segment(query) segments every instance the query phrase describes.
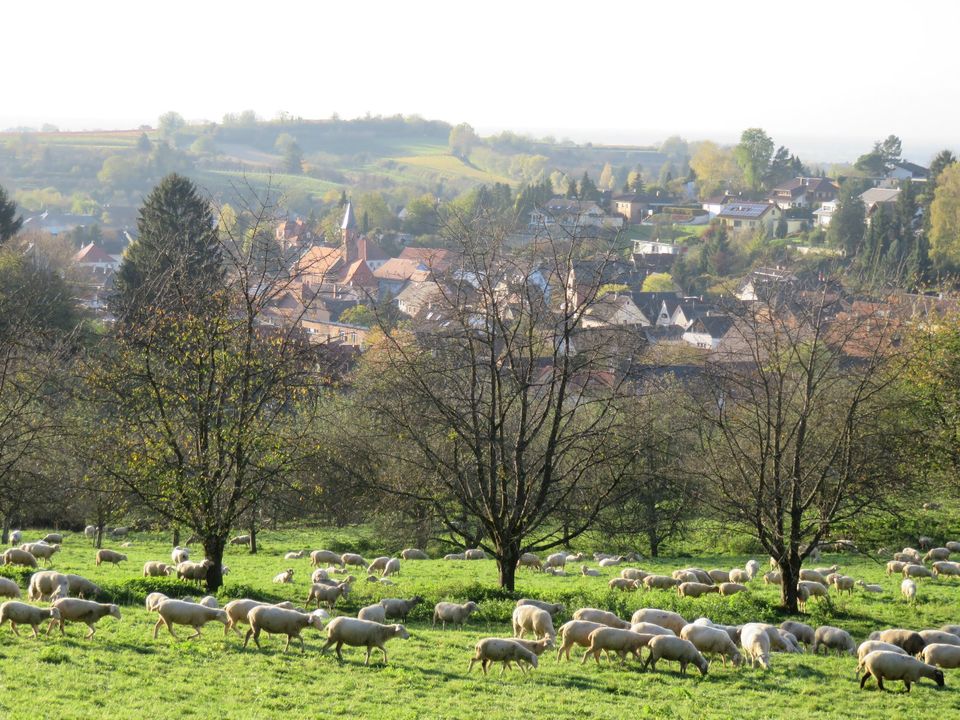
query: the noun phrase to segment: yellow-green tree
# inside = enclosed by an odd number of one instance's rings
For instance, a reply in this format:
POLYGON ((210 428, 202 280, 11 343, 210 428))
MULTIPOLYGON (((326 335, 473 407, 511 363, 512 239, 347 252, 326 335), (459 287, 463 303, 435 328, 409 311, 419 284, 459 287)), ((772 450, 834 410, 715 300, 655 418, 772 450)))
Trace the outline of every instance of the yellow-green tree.
POLYGON ((705 198, 725 189, 736 189, 742 186, 743 178, 743 173, 735 158, 732 150, 728 148, 723 148, 711 141, 705 141, 698 144, 693 156, 690 160, 690 166, 696 174, 701 198, 705 198))
POLYGON ((960 269, 960 163, 953 163, 945 168, 937 179, 937 185, 933 201, 930 208, 931 221, 930 244, 930 258, 941 271, 953 272, 960 269))

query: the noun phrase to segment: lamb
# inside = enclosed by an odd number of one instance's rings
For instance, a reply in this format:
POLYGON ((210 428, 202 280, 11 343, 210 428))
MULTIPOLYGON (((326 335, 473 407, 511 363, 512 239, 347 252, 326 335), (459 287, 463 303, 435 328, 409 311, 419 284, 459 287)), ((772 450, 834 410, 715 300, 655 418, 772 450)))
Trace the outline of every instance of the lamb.
POLYGON ((807 602, 811 597, 826 598, 829 602, 829 597, 828 590, 826 586, 817 582, 811 581, 802 581, 798 583, 798 604, 803 611, 807 602))
POLYGON ((589 636, 593 631, 607 626, 599 623, 581 620, 571 620, 561 626, 558 630, 561 641, 557 654, 557 661, 560 661, 561 656, 565 654, 568 661, 570 660, 570 649, 574 644, 584 647, 589 647, 590 643, 589 636))
POLYGON ((386 623, 386 616, 385 609, 380 603, 372 605, 366 606, 360 609, 357 615, 358 619, 381 623, 382 624, 386 623))
POLYGON ((818 626, 815 632, 815 637, 811 652, 817 655, 821 646, 827 650, 836 650, 838 655, 842 653, 851 654, 855 654, 856 646, 850 634, 846 631, 836 627, 830 626, 818 626))
POLYGON ((96 566, 100 566, 103 562, 111 563, 117 566, 120 562, 128 560, 127 555, 108 549, 100 549, 96 555, 96 566))
POLYGON ((105 604, 77 598, 62 598, 53 602, 53 607, 59 611, 59 618, 51 621, 48 632, 58 623, 61 635, 65 635, 64 627, 65 621, 80 622, 86 624, 90 631, 85 637, 86 640, 92 639, 96 631, 95 624, 104 617, 109 616, 121 620, 120 608, 114 604, 105 604))
POLYGON ((610 627, 621 629, 630 629, 631 623, 623 620, 613 613, 593 608, 580 608, 573 615, 573 620, 579 620, 593 622, 610 627))
POLYGON ((938 577, 942 575, 949 576, 960 576, 960 563, 948 561, 938 561, 933 563, 932 570, 935 577, 938 577))
POLYGON ((12 632, 19 637, 18 625, 24 624, 31 625, 35 639, 39 639, 38 626, 49 618, 59 622, 60 617, 59 612, 55 607, 47 608, 40 608, 17 601, 8 601, 0 605, 0 626, 10 620, 12 632))
POLYGON ((16 548, 9 548, 3 554, 3 564, 18 565, 26 567, 37 568, 38 566, 36 557, 27 551, 16 548))
POLYGON ((400 575, 400 562, 397 558, 392 558, 387 562, 382 574, 384 578, 385 577, 393 575, 400 575))
POLYGON ((916 656, 922 651, 926 644, 922 637, 917 633, 907 629, 896 628, 880 631, 876 631, 871 633, 868 640, 878 640, 896 645, 904 650, 911 656, 916 656))
POLYGON ((199 584, 206 580, 207 574, 209 569, 213 563, 208 558, 199 563, 189 561, 185 561, 177 565, 176 570, 177 579, 182 579, 195 581, 199 584))
POLYGON ((522 598, 516 602, 516 607, 527 606, 532 606, 546 611, 552 616, 565 611, 565 606, 561 603, 548 603, 544 601, 526 598, 522 598))
POLYGON ((308 607, 315 599, 318 610, 322 601, 328 608, 332 610, 337 600, 341 597, 346 598, 349 594, 352 586, 348 583, 343 582, 335 585, 329 585, 318 583, 312 585, 306 601, 308 607))
POLYGON ((932 561, 941 561, 948 560, 951 553, 950 549, 946 547, 938 547, 930 549, 924 556, 923 561, 924 563, 932 561))
POLYGON ((149 594, 148 594, 145 600, 145 607, 148 612, 156 611, 160 603, 168 599, 169 599, 165 594, 158 592, 154 592, 149 594))
POLYGON ((743 584, 747 583, 751 579, 745 569, 735 568, 730 570, 728 577, 728 581, 743 584))
POLYGON ((381 556, 373 560, 367 567, 366 572, 370 574, 377 572, 382 573, 387 563, 391 558, 387 556, 381 556))
POLYGON ((901 583, 901 594, 907 601, 912 603, 914 600, 916 595, 917 589, 916 583, 912 579, 906 578, 901 583))
POLYGON ((719 583, 718 589, 721 596, 730 596, 750 589, 743 584, 730 582, 719 583))
POLYGON ((307 556, 307 550, 300 550, 298 551, 291 551, 284 554, 284 559, 290 560, 301 559, 307 556))
POLYGON ((357 647, 367 647, 365 665, 369 665, 372 648, 376 647, 382 651, 384 664, 387 664, 387 653, 384 646, 388 640, 397 637, 408 640, 409 635, 405 627, 401 624, 385 625, 358 619, 343 617, 336 617, 327 627, 328 639, 321 651, 322 655, 331 645, 336 645, 335 651, 339 660, 343 661, 341 649, 344 644, 357 647))
POLYGON ((864 591, 874 593, 883 593, 883 586, 876 584, 867 584, 862 580, 858 580, 856 584, 864 589, 864 591))
POLYGON ((518 560, 517 565, 518 568, 523 567, 528 567, 537 570, 542 570, 543 564, 539 557, 532 553, 523 553, 518 560))
POLYGON ((952 552, 960 552, 960 542, 954 541, 947 541, 944 546, 952 552))
POLYGON ((923 660, 926 664, 943 668, 952 669, 960 667, 960 648, 956 644, 942 643, 934 643, 926 646, 922 653, 923 660))
POLYGON ((50 545, 40 542, 34 543, 27 543, 20 546, 20 549, 29 553, 39 560, 42 559, 45 565, 50 565, 51 561, 52 555, 60 551, 60 545, 50 545))
POLYGON ((556 636, 551 616, 547 611, 531 605, 524 605, 515 608, 512 615, 512 628, 515 636, 522 638, 525 631, 531 631, 537 639, 547 635, 556 636))
POLYGON ((329 581, 330 579, 328 570, 320 568, 314 570, 311 576, 311 583, 318 583, 322 581, 329 581))
POLYGON ((770 571, 763 575, 764 584, 782 585, 782 576, 781 572, 777 571, 770 571))
POLYGON ((637 568, 623 568, 620 573, 620 577, 631 580, 642 581, 649 574, 637 568))
POLYGON ((903 649, 896 645, 876 640, 867 640, 860 644, 857 649, 858 663, 855 674, 858 679, 863 668, 863 660, 870 652, 879 651, 879 650, 893 652, 897 654, 906 655, 906 653, 903 649))
POLYGON ((84 536, 89 539, 94 539, 96 535, 97 530, 96 526, 92 525, 87 525, 84 529, 84 536))
POLYGON ((922 630, 918 633, 923 639, 928 646, 934 644, 947 644, 960 646, 960 637, 952 633, 936 630, 929 629, 927 630, 922 630))
POLYGON ((903 567, 902 572, 903 577, 907 578, 910 577, 918 578, 925 577, 929 578, 934 576, 930 569, 927 568, 922 565, 914 564, 909 564, 903 567))
POLYGON ((881 650, 870 653, 862 660, 865 672, 859 684, 862 690, 868 678, 875 677, 879 688, 884 691, 883 680, 902 680, 909 694, 912 683, 918 682, 920 678, 928 678, 934 680, 939 687, 944 687, 944 676, 942 671, 935 667, 915 659, 915 658, 881 650))
POLYGON ((811 626, 801 622, 788 620, 781 623, 779 627, 784 630, 794 635, 797 640, 808 646, 812 646, 815 642, 815 631, 811 626))
POLYGON ((750 666, 754 667, 758 664, 765 669, 770 669, 769 657, 770 653, 770 638, 764 626, 758 623, 746 623, 741 630, 741 646, 750 661, 750 666))
POLYGON ((63 541, 63 535, 60 533, 49 533, 40 540, 41 543, 45 543, 49 545, 57 544, 61 544, 63 541))
POLYGON ((893 574, 900 574, 906 564, 905 562, 893 560, 886 563, 886 574, 889 576, 893 574))
POLYGON ((28 589, 28 599, 32 601, 50 601, 67 597, 69 593, 69 582, 67 576, 54 571, 43 571, 32 574, 28 589))
POLYGON ((667 589, 681 585, 680 581, 671 577, 659 575, 649 575, 643 578, 642 582, 645 588, 650 589, 667 589))
POLYGON ((409 600, 392 598, 382 599, 379 603, 384 607, 387 619, 399 619, 405 621, 412 609, 422 602, 423 598, 419 596, 415 596, 409 600))
POLYGON ((623 562, 625 558, 622 556, 618 556, 614 557, 606 558, 600 560, 598 563, 600 567, 611 567, 616 566, 623 562))
POLYGON ((692 571, 685 569, 679 569, 672 572, 671 577, 679 583, 690 582, 699 582, 698 576, 692 571))
POLYGON ((172 575, 175 571, 175 567, 162 562, 154 561, 148 561, 143 568, 143 577, 158 577, 172 575))
POLYGON ((175 567, 189 560, 190 551, 189 548, 177 546, 171 552, 171 562, 175 567))
POLYGON ((221 622, 226 626, 229 621, 226 610, 209 608, 199 604, 180 600, 169 599, 160 602, 156 609, 159 615, 154 631, 153 638, 157 639, 158 632, 161 626, 166 626, 171 636, 177 639, 172 626, 177 624, 194 627, 195 633, 187 638, 189 639, 200 637, 201 633, 201 627, 208 622, 215 621, 221 622))
POLYGON ((249 612, 247 618, 250 627, 246 634, 244 642, 245 648, 251 636, 260 649, 259 636, 264 631, 270 634, 283 634, 288 637, 282 652, 286 652, 292 638, 296 637, 300 642, 302 654, 304 650, 304 642, 300 632, 306 627, 312 626, 319 630, 323 629, 323 620, 322 616, 304 613, 295 610, 263 605, 252 608, 249 612))
POLYGON ((593 576, 595 577, 600 575, 600 572, 598 570, 589 568, 587 565, 580 565, 580 571, 583 576, 593 576))
POLYGON ((239 535, 234 537, 229 540, 229 545, 245 545, 249 546, 251 541, 251 535, 245 534, 243 535, 239 535))
POLYGON ((447 602, 440 602, 435 605, 433 617, 433 628, 439 620, 442 624, 444 630, 447 623, 458 625, 462 629, 464 624, 472 613, 477 610, 478 606, 474 601, 469 601, 463 604, 459 604, 447 602))
POLYGON ((443 556, 443 560, 450 561, 465 560, 466 558, 464 553, 450 553, 443 556))
POLYGON ((468 666, 468 673, 472 670, 473 665, 479 661, 485 675, 487 674, 489 665, 495 662, 502 662, 501 675, 506 667, 511 667, 511 662, 516 662, 522 672, 526 672, 524 663, 534 668, 538 667, 538 658, 536 654, 524 647, 513 639, 493 638, 484 638, 478 642, 475 648, 475 654, 468 666))
POLYGON ((425 560, 429 559, 428 555, 423 550, 416 548, 406 548, 401 553, 401 557, 405 560, 425 560))
POLYGON ((568 574, 562 569, 551 567, 547 568, 544 568, 543 572, 547 575, 558 577, 563 577, 568 574))
POLYGON ((274 576, 272 582, 276 584, 284 584, 293 583, 294 569, 289 568, 284 571, 274 576))
POLYGON ((118 527, 109 531, 112 536, 116 538, 123 537, 127 536, 129 532, 129 528, 125 527, 118 527))
POLYGON ((759 572, 760 568, 759 564, 756 560, 752 559, 745 564, 745 568, 749 580, 753 580, 759 572))
POLYGON ((554 646, 554 640, 552 636, 547 636, 537 641, 518 639, 514 638, 513 641, 528 650, 534 653, 538 658, 549 648, 554 646))
POLYGON ((611 589, 618 589, 622 591, 633 591, 637 589, 640 581, 621 578, 613 578, 608 581, 608 587, 611 589))
POLYGON ((713 653, 718 654, 722 657, 724 666, 729 658, 735 667, 742 663, 742 657, 737 647, 726 631, 712 626, 693 624, 688 624, 682 629, 680 637, 692 643, 701 654, 713 653))
POLYGON ((677 588, 677 593, 679 597, 691 597, 695 598, 706 594, 719 592, 719 587, 715 585, 709 585, 697 582, 683 582, 677 588))
POLYGON ((471 549, 467 549, 464 554, 466 560, 483 560, 487 558, 485 551, 479 548, 475 548, 471 549))
POLYGON ((707 572, 713 582, 718 584, 730 582, 730 573, 721 569, 712 569, 707 572))
POLYGON ((591 654, 598 665, 601 652, 606 654, 609 660, 611 651, 616 652, 623 663, 628 652, 633 654, 638 661, 642 660, 641 653, 641 648, 646 647, 654 636, 636 633, 629 630, 609 627, 602 627, 591 631, 588 637, 589 645, 581 660, 582 665, 591 654))
POLYGON ((926 536, 920 536, 918 539, 918 543, 921 549, 929 549, 934 545, 935 541, 932 537, 926 536))
POLYGON ((315 550, 310 553, 311 563, 312 567, 318 567, 322 564, 332 564, 344 567, 341 555, 328 550, 315 550))
POLYGON ((365 567, 367 564, 363 557, 358 554, 350 553, 345 553, 340 556, 340 562, 342 566, 350 565, 352 566, 365 567))
POLYGON ((0 577, 0 597, 18 598, 22 595, 19 587, 14 581, 4 577, 0 577))
POLYGON ((685 675, 688 664, 693 664, 698 668, 702 676, 706 676, 708 668, 708 662, 691 642, 682 638, 660 635, 651 637, 648 644, 650 652, 644 665, 644 669, 648 668, 655 670, 656 663, 661 659, 679 662, 681 673, 685 675))
POLYGON ((633 615, 631 619, 632 624, 644 622, 649 622, 671 630, 678 636, 685 625, 690 624, 680 614, 670 611, 653 608, 643 608, 636 611, 633 615))

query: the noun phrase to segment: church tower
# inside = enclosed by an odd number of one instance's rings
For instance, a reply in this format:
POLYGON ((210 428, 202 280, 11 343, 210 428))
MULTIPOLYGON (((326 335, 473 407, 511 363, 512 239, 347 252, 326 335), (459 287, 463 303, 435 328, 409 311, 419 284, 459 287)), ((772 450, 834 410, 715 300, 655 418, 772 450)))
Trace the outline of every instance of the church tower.
POLYGON ((344 216, 341 225, 341 237, 343 249, 343 255, 345 262, 348 266, 357 260, 359 256, 358 245, 358 232, 354 213, 352 209, 352 203, 348 202, 345 207, 344 216))

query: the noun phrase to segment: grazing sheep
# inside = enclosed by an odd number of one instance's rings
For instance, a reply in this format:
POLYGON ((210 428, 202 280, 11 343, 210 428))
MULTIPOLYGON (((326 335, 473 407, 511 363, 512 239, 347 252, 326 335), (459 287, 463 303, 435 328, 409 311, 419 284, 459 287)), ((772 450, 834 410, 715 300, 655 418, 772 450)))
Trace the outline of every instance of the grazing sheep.
POLYGON ((63 535, 59 533, 49 533, 43 537, 40 542, 50 545, 57 544, 61 544, 63 541, 63 535))
POLYGON ((400 561, 395 558, 391 558, 386 564, 382 573, 383 577, 391 576, 400 574, 400 561))
POLYGON ((889 576, 893 574, 900 574, 907 563, 902 561, 892 560, 886 563, 886 574, 889 576))
POLYGON ((565 611, 565 606, 561 603, 549 603, 544 601, 527 598, 522 598, 516 602, 516 607, 527 606, 532 606, 546 611, 552 616, 565 611))
POLYGON ((902 572, 903 577, 920 578, 924 577, 929 578, 934 577, 934 576, 931 570, 922 565, 916 564, 909 564, 903 567, 902 572))
POLYGON ((549 568, 563 568, 568 558, 567 552, 558 552, 550 555, 545 559, 544 567, 549 568))
POLYGON ((589 568, 587 565, 580 565, 580 571, 583 576, 593 576, 595 577, 600 575, 600 572, 598 570, 589 568))
POLYGON ((782 576, 781 572, 777 571, 770 571, 763 575, 764 584, 782 585, 782 576))
POLYGON ((64 626, 66 621, 85 623, 90 631, 84 639, 91 640, 96 631, 95 624, 104 617, 109 616, 121 620, 120 608, 114 604, 104 604, 76 598, 63 598, 53 602, 53 607, 59 611, 59 618, 51 621, 48 632, 57 624, 62 635, 65 635, 64 626))
POLYGON ((811 626, 801 622, 788 620, 781 623, 779 627, 784 630, 794 635, 797 640, 808 646, 812 646, 815 642, 815 631, 811 626))
POLYGON ((19 586, 13 581, 4 577, 0 577, 0 597, 18 598, 22 595, 19 586))
POLYGON ((751 558, 745 565, 745 569, 747 573, 749 580, 753 580, 759 572, 760 568, 759 562, 751 558))
POLYGON ((84 529, 84 536, 89 539, 94 539, 96 536, 97 528, 93 525, 87 525, 84 529))
POLYGON ((697 582, 683 582, 677 588, 677 595, 680 597, 689 597, 696 598, 706 594, 719 592, 719 587, 715 585, 709 585, 697 582))
POLYGON ((690 642, 703 654, 719 654, 725 667, 727 659, 730 659, 734 667, 739 666, 742 662, 742 657, 736 645, 726 631, 715 627, 697 624, 688 624, 682 629, 680 637, 690 642))
POLYGON ((358 619, 381 623, 382 624, 386 622, 386 615, 384 607, 378 603, 373 605, 365 606, 358 611, 357 617, 358 619))
POLYGON ((284 584, 293 583, 294 569, 289 568, 284 571, 274 576, 272 582, 276 584, 284 584))
POLYGON ((728 581, 742 584, 746 584, 751 579, 745 569, 735 568, 729 571, 728 576, 728 581))
POLYGON ((650 652, 644 664, 644 669, 648 668, 655 670, 656 663, 661 659, 679 662, 681 673, 685 675, 688 664, 692 664, 698 668, 702 676, 706 676, 708 669, 708 662, 691 642, 682 638, 659 635, 651 638, 648 644, 650 652))
POLYGON ((199 584, 206 580, 209 569, 213 563, 209 559, 205 559, 199 563, 188 561, 182 562, 176 566, 176 574, 177 578, 186 580, 195 581, 199 584))
POLYGON ((922 637, 917 633, 911 630, 899 628, 894 628, 881 631, 876 631, 871 633, 868 640, 878 640, 896 645, 904 650, 908 654, 912 656, 916 656, 922 651, 926 644, 922 637))
POLYGON ((802 581, 815 582, 828 587, 829 583, 824 575, 812 569, 800 569, 799 578, 802 581))
POLYGON ((18 530, 10 530, 10 544, 15 545, 19 543, 23 538, 23 533, 18 530))
POLYGON ((162 562, 152 561, 148 561, 143 568, 143 577, 158 577, 172 575, 175 571, 175 567, 162 562))
POLYGON ((215 609, 219 607, 217 599, 214 596, 209 595, 202 597, 198 604, 202 605, 209 608, 215 609))
POLYGON ((573 620, 579 620, 593 622, 610 627, 621 629, 630 629, 631 623, 623 620, 613 613, 593 608, 580 608, 573 615, 573 620))
POLYGON ((547 611, 531 605, 524 605, 515 608, 512 615, 512 622, 513 632, 516 637, 522 638, 524 632, 531 631, 537 639, 547 635, 556 636, 551 616, 547 611))
POLYGON ((671 630, 677 637, 685 625, 689 624, 687 620, 677 613, 670 611, 653 608, 643 608, 636 611, 631 618, 631 624, 646 622, 652 623, 671 630))
POLYGON ((935 541, 934 539, 928 536, 921 536, 918 538, 918 542, 920 549, 930 549, 934 545, 935 541))
POLYGON ((477 610, 478 606, 474 601, 469 601, 463 604, 444 602, 437 603, 434 610, 432 627, 434 627, 439 620, 442 624, 444 630, 447 623, 458 625, 462 629, 464 624, 472 613, 477 610))
POLYGON ((328 569, 317 568, 319 569, 314 570, 311 576, 311 583, 318 583, 324 581, 335 582, 330 580, 330 574, 328 569))
POLYGON ((229 540, 229 545, 245 545, 249 546, 251 542, 251 537, 247 534, 239 535, 234 537, 229 540))
POLYGON ((944 676, 942 671, 933 666, 907 656, 881 650, 870 653, 863 659, 863 665, 865 672, 859 684, 862 690, 866 682, 871 676, 875 677, 880 690, 884 690, 883 680, 902 680, 909 694, 912 683, 918 682, 920 678, 930 678, 940 687, 944 687, 944 676))
POLYGON ((936 630, 929 629, 927 630, 922 630, 918 633, 923 639, 928 646, 932 644, 947 644, 960 646, 960 637, 952 633, 936 630))
POLYGON ((729 596, 749 590, 749 588, 743 584, 730 582, 724 582, 719 584, 718 588, 720 596, 729 596))
POLYGON ((16 548, 9 548, 3 554, 3 564, 18 565, 26 567, 37 568, 38 566, 36 557, 27 551, 16 548))
POLYGON ((487 557, 485 551, 479 548, 475 548, 471 549, 467 549, 464 554, 466 560, 485 560, 487 557))
POLYGON ((259 637, 261 632, 287 635, 287 640, 282 652, 286 652, 292 638, 296 637, 300 642, 302 654, 304 650, 304 642, 300 632, 306 627, 312 626, 319 630, 323 629, 323 617, 318 615, 303 613, 290 609, 286 609, 273 606, 262 605, 252 608, 249 612, 247 618, 250 627, 245 635, 244 648, 252 636, 259 650, 260 646, 259 637))
POLYGON ((746 623, 741 630, 741 646, 750 661, 750 666, 754 667, 758 664, 765 669, 770 669, 769 657, 770 653, 770 638, 763 624, 755 623, 746 623))
POLYGON ((937 547, 929 550, 923 557, 923 562, 926 563, 932 561, 943 561, 949 559, 951 551, 948 547, 937 547))
POLYGON ((116 565, 128 559, 126 555, 109 549, 101 549, 96 554, 96 566, 100 566, 103 562, 111 563, 116 565))
POLYGON ((599 657, 602 651, 610 660, 610 651, 616 652, 622 662, 625 662, 627 653, 632 653, 637 660, 642 661, 641 648, 646 647, 654 636, 636 633, 629 630, 609 627, 602 627, 591 631, 588 637, 589 645, 581 660, 581 664, 585 662, 588 657, 592 655, 596 663, 599 664, 599 657))
POLYGON ((852 595, 855 584, 855 579, 851 577, 842 575, 837 575, 832 578, 832 584, 837 591, 838 595, 845 591, 850 595, 852 595))
POLYGON ((387 653, 385 649, 385 643, 396 636, 402 639, 409 639, 409 634, 402 624, 387 625, 358 619, 343 617, 336 617, 327 627, 328 639, 321 651, 322 655, 330 646, 335 645, 335 651, 339 660, 343 661, 341 649, 344 644, 355 647, 367 647, 365 665, 369 665, 371 651, 375 647, 382 651, 384 664, 387 664, 387 653))
MULTIPOLYGON (((243 634, 236 628, 240 624, 249 624, 248 614, 253 608, 269 604, 263 602, 247 599, 237 599, 227 603, 223 609, 227 616, 227 622, 225 625, 224 634, 227 635, 231 629, 239 635, 243 634)), ((289 609, 294 609, 293 603, 288 602, 283 602, 273 605, 277 607, 289 609)), ((318 609, 314 614, 326 612, 318 609)))
POLYGON ((960 646, 950 643, 934 643, 926 646, 922 653, 923 660, 926 664, 943 668, 952 669, 960 667, 960 646))
POLYGON ((532 553, 523 553, 518 560, 517 564, 517 568, 526 567, 536 570, 543 570, 543 564, 539 557, 532 553))
POLYGON ((617 557, 612 557, 601 559, 598 563, 600 567, 611 567, 616 566, 622 563, 626 559, 622 556, 615 556, 617 557))
POLYGON ((201 627, 208 622, 215 621, 221 622, 226 626, 229 621, 227 614, 224 610, 211 608, 195 603, 179 600, 168 599, 160 602, 156 609, 159 615, 154 631, 153 638, 157 639, 158 632, 161 626, 166 626, 170 635, 177 639, 172 627, 176 624, 194 627, 195 633, 187 638, 192 639, 201 636, 201 627))
POLYGON ((960 625, 945 625, 940 628, 943 632, 947 632, 955 635, 960 636, 960 625))
POLYGON ((876 584, 866 584, 863 580, 859 580, 855 583, 859 586, 862 587, 865 592, 878 593, 883 593, 883 586, 876 584))
POLYGON ((813 654, 818 654, 821 647, 827 650, 836 650, 838 655, 844 653, 853 655, 856 650, 856 646, 852 637, 847 631, 833 626, 820 626, 816 628, 814 642, 812 648, 813 654))
POLYGON ((814 568, 814 571, 824 576, 837 573, 839 570, 839 565, 835 564, 829 567, 820 567, 814 568))
POLYGON ((620 577, 631 580, 642 581, 649 574, 637 568, 623 568, 620 572, 620 577))
POLYGON ((803 612, 806 605, 810 598, 824 598, 829 602, 829 592, 827 587, 820 583, 812 581, 802 581, 798 583, 798 605, 803 612))
POLYGON ((917 589, 916 583, 912 579, 906 578, 901 583, 901 594, 907 601, 912 603, 914 600, 916 595, 917 589))
POLYGON ((384 607, 387 619, 398 619, 406 621, 407 617, 414 607, 423 602, 423 598, 419 596, 415 596, 408 600, 393 598, 381 599, 380 604, 384 607))
POLYGON ((391 558, 387 556, 382 556, 374 559, 368 566, 366 570, 367 574, 378 573, 382 573, 387 563, 391 558))
POLYGON ((593 631, 607 626, 599 623, 581 620, 572 620, 559 627, 558 632, 561 642, 557 654, 557 661, 560 661, 561 656, 565 654, 568 661, 570 660, 570 650, 573 645, 578 645, 584 647, 589 647, 590 643, 589 636, 593 631))
POLYGON ((147 611, 150 612, 156 611, 160 603, 168 599, 169 599, 165 594, 158 592, 153 592, 148 594, 145 600, 145 606, 147 611))
POLYGON ((290 560, 301 559, 305 557, 308 551, 305 550, 301 550, 295 551, 288 552, 284 555, 284 559, 290 560))
POLYGON ((40 601, 50 601, 60 598, 66 598, 69 594, 69 581, 67 576, 54 571, 42 571, 33 574, 30 579, 28 590, 28 599, 35 602, 40 601))
POLYGON ((648 575, 641 580, 646 589, 667 589, 675 587, 681 584, 681 581, 672 577, 660 575, 648 575))
POLYGON ((627 579, 620 577, 616 578, 613 578, 608 581, 608 587, 611 589, 618 589, 622 591, 635 591, 638 587, 639 581, 627 579))
POLYGON ((425 560, 429 559, 428 555, 424 551, 417 548, 406 548, 401 553, 401 557, 405 560, 425 560))
POLYGON ((175 567, 189 560, 190 552, 189 548, 177 546, 171 552, 171 559, 172 563, 175 567))
POLYGON ((730 582, 730 572, 720 569, 710 569, 708 574, 714 583, 718 584, 730 582))
POLYGON ((20 546, 20 549, 29 553, 39 560, 43 560, 45 565, 50 565, 51 561, 52 555, 60 551, 60 545, 49 545, 43 542, 37 542, 35 543, 27 543, 20 546))
POLYGON ((115 538, 118 538, 127 536, 129 532, 129 528, 125 527, 117 527, 109 531, 109 534, 115 538))
POLYGON ((679 583, 688 582, 699 582, 698 576, 692 571, 685 569, 677 569, 672 572, 671 577, 679 583))
POLYGON ((8 601, 0 605, 0 626, 10 620, 12 632, 19 637, 18 625, 25 624, 31 626, 35 638, 39 639, 38 626, 49 618, 56 621, 60 619, 59 611, 54 607, 48 608, 40 608, 17 601, 8 601))
POLYGON ((898 552, 893 554, 893 560, 904 564, 919 563, 923 560, 918 554, 916 555, 908 553, 898 552))
POLYGON ((315 550, 310 553, 311 563, 312 567, 318 567, 322 564, 333 564, 341 567, 345 567, 341 555, 328 550, 315 550))
POLYGON ((868 640, 861 643, 857 649, 858 664, 855 671, 855 677, 858 679, 863 668, 863 660, 870 652, 879 651, 887 651, 899 654, 906 655, 906 652, 898 646, 893 644, 875 640, 868 640))
POLYGON ((941 575, 948 576, 960 576, 960 563, 948 561, 938 561, 933 563, 932 570, 934 577, 940 577, 941 575))
POLYGON ((343 553, 340 558, 341 565, 345 567, 345 566, 349 565, 353 566, 364 567, 368 564, 361 555, 353 553, 343 553))
POLYGON ((451 553, 444 555, 442 559, 446 561, 454 561, 465 560, 466 558, 464 553, 451 553))
POLYGON ((350 583, 343 582, 335 585, 329 585, 321 583, 312 584, 306 602, 307 607, 315 600, 319 609, 321 602, 325 603, 328 608, 332 610, 337 600, 341 597, 346 598, 349 594, 351 587, 350 583))
POLYGON ((795 653, 799 654, 804 652, 797 638, 791 633, 782 629, 770 626, 767 631, 771 638, 771 648, 777 652, 795 653))
POLYGON ((501 673, 515 661, 522 672, 526 672, 524 663, 534 668, 538 666, 538 656, 513 639, 495 638, 484 638, 478 642, 475 648, 475 654, 468 666, 468 674, 472 669, 473 665, 479 660, 485 676, 490 665, 495 662, 502 662, 501 673))
POLYGON ((952 552, 960 552, 960 542, 954 541, 947 541, 944 546, 952 552))
POLYGON ((677 634, 671 629, 649 622, 639 622, 637 623, 631 623, 630 628, 631 631, 641 634, 650 635, 666 635, 677 636, 677 634))
POLYGON ((534 653, 538 658, 548 649, 554 646, 554 638, 548 635, 541 639, 536 641, 517 639, 513 639, 513 641, 528 650, 534 653))

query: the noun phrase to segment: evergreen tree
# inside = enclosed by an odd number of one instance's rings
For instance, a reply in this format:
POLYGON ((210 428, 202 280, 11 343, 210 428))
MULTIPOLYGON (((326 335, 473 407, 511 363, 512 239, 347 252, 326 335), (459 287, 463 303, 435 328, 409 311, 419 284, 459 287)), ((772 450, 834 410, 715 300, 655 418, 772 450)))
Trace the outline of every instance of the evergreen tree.
POLYGON ((347 205, 348 199, 345 190, 341 190, 340 197, 338 203, 338 207, 343 208, 347 205))
POLYGON ((16 213, 16 205, 14 201, 8 197, 6 190, 0 185, 0 246, 14 236, 20 229, 23 223, 22 217, 18 217, 16 213))
POLYGON ((152 149, 152 145, 148 137, 144 131, 138 138, 136 147, 139 152, 144 153, 149 153, 152 149))
POLYGON ((865 226, 865 208, 860 196, 863 188, 859 183, 849 180, 842 185, 838 198, 838 208, 832 219, 828 228, 827 238, 829 243, 836 247, 843 248, 848 258, 852 258, 857 255, 864 240, 865 226))
POLYGON ((584 172, 579 185, 579 195, 581 199, 595 201, 600 199, 600 193, 596 185, 585 170, 584 172))
POLYGON ((568 178, 567 183, 566 198, 571 199, 577 199, 578 195, 578 190, 576 181, 572 178, 568 178))

